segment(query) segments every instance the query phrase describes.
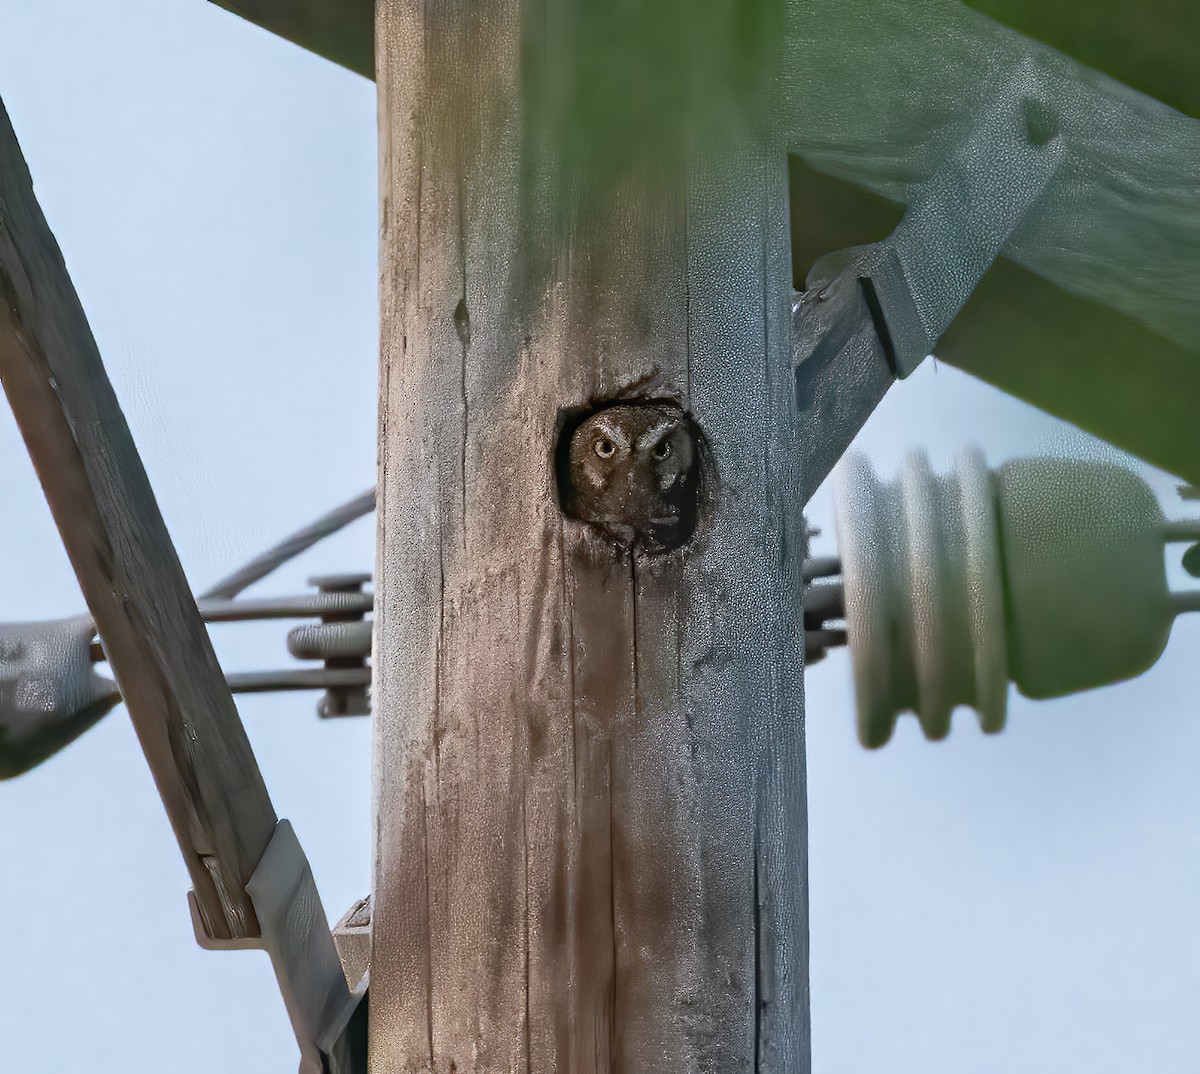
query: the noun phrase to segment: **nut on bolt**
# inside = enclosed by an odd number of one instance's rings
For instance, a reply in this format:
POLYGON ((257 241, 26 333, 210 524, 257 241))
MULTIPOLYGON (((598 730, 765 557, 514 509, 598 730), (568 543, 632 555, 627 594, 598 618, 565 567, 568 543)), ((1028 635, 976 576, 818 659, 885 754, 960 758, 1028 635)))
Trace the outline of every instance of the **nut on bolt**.
MULTIPOLYGON (((371 647, 372 622, 360 612, 329 612, 322 615, 320 624, 307 624, 294 628, 288 635, 288 652, 300 659, 321 659, 326 669, 361 669, 366 667, 371 647)), ((367 686, 328 687, 318 704, 318 714, 322 717, 359 716, 371 713, 367 686)), ((323 594, 344 593, 360 593, 371 578, 370 573, 350 573, 311 577, 308 582, 323 594)))

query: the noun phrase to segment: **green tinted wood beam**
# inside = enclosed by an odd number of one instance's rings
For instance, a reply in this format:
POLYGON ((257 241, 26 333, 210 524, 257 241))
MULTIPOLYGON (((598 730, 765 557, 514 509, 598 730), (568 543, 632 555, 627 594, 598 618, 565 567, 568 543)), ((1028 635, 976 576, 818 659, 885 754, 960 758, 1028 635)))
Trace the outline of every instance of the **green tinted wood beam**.
POLYGON ((1022 33, 1047 44, 1100 71, 1189 115, 1200 117, 1200 80, 1197 76, 1197 50, 1200 45, 1200 5, 1191 0, 1091 0, 1087 3, 1048 3, 1044 0, 968 0, 969 6, 1022 33))
POLYGON ((793 252, 799 277, 820 253, 884 238, 890 216, 885 203, 899 208, 985 118, 1018 70, 1030 67, 1029 104, 1053 119, 1046 131, 1063 142, 1064 162, 1010 238, 1003 263, 992 269, 934 353, 1191 481, 1200 473, 1200 443, 1194 434, 1200 370, 1200 205, 1195 195, 1200 122, 952 0, 799 0, 786 40, 784 137, 806 173, 793 172, 793 252), (859 189, 857 197, 829 181, 859 189))
POLYGON ((211 0, 217 5, 271 32, 368 78, 374 78, 374 0, 211 0))
MULTIPOLYGON (((995 267, 938 349, 940 357, 1191 480, 1200 480, 1200 449, 1187 434, 1195 416, 1181 412, 1184 398, 1195 398, 1200 354, 1095 301, 1072 295, 1007 261, 995 267)), ((1078 4, 1045 4, 1031 0, 970 0, 969 6, 1191 116, 1200 116, 1200 81, 1194 77, 1194 43, 1200 39, 1200 7, 1189 0, 1148 0, 1136 6, 1124 0, 1096 0, 1084 10, 1078 4)), ((366 77, 374 77, 373 0, 212 0, 224 8, 366 77)), ((798 287, 811 261, 832 249, 885 237, 904 187, 875 174, 855 178, 887 196, 875 199, 834 182, 834 188, 814 188, 813 173, 805 169, 811 197, 794 184, 792 220, 820 220, 792 236, 798 287)), ((843 56, 856 72, 870 71, 853 59, 867 43, 860 31, 871 26, 880 67, 903 35, 893 23, 903 5, 857 2, 833 5, 807 0, 792 5, 823 49, 843 56)), ((938 94, 927 102, 932 115, 920 124, 926 149, 940 127, 955 128, 956 115, 971 105, 938 94)), ((942 5, 942 30, 959 43, 940 40, 943 64, 964 47, 966 24, 953 14, 958 4, 942 5)), ((989 37, 998 57, 1016 46, 1015 38, 987 33, 986 24, 975 23, 966 36, 985 48, 989 37)), ((808 87, 828 102, 837 61, 808 87)), ((846 162, 814 159, 827 155, 809 144, 802 150, 817 167, 843 171, 846 162)), ((931 162, 915 159, 898 170, 918 174, 931 162)), ((905 151, 896 143, 886 155, 894 167, 905 151)), ((852 144, 842 144, 859 166, 865 163, 852 144)), ((843 96, 835 115, 854 98, 843 96)))
MULTIPOLYGON (((1200 116, 1200 79, 1194 78, 1196 45, 1200 40, 1200 7, 1191 0, 1146 0, 1134 5, 1125 0, 1094 0, 1086 6, 1071 3, 1047 4, 1040 0, 970 0, 969 6, 1030 37, 1049 44, 1060 51, 1190 115, 1200 116)), ((368 77, 374 75, 373 0, 211 0, 222 7, 301 46, 368 77)))
POLYGON ((1017 397, 1038 406, 1196 485, 1200 480, 1200 354, 1179 346, 1113 309, 1066 292, 1005 258, 994 264, 937 348, 937 356, 1017 397))

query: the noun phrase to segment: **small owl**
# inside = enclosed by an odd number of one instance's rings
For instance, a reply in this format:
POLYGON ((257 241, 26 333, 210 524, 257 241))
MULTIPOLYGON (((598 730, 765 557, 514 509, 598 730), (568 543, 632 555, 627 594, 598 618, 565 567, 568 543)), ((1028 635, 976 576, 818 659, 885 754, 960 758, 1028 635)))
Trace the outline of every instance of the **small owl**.
POLYGON ((565 505, 568 515, 593 524, 624 546, 658 553, 678 547, 690 537, 696 521, 698 489, 698 451, 691 423, 682 409, 671 402, 615 404, 593 413, 576 428, 570 440, 567 478, 569 482, 565 505))

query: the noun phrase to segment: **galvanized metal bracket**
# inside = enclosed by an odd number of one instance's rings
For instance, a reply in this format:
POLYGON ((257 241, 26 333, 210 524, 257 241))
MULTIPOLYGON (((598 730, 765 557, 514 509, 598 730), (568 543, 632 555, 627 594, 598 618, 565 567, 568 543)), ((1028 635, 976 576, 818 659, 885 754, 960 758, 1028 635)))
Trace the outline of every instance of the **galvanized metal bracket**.
POLYGON ((910 187, 906 212, 893 234, 881 242, 836 252, 815 263, 793 305, 793 340, 797 403, 804 434, 803 487, 805 502, 824 479, 893 381, 908 376, 930 353, 1061 164, 1064 154, 1055 112, 1041 75, 1031 61, 1025 60, 967 136, 928 179, 910 187))
POLYGON ((209 950, 264 949, 271 959, 301 1053, 300 1074, 362 1074, 366 1071, 365 989, 350 991, 308 860, 289 821, 282 819, 246 887, 260 924, 261 936, 252 939, 214 940, 206 931, 194 894, 189 891, 188 900, 198 945, 209 950))
POLYGON ((372 938, 372 897, 368 895, 354 903, 333 929, 333 936, 348 984, 352 990, 363 991, 368 987, 372 938))

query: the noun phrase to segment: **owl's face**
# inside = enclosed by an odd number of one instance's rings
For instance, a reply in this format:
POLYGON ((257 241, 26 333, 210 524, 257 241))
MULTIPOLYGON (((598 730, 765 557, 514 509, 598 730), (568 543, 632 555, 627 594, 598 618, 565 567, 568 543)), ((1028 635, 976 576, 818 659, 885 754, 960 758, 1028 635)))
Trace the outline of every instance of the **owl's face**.
POLYGON ((567 499, 568 514, 596 525, 621 544, 654 552, 676 548, 687 540, 694 526, 697 507, 697 450, 691 426, 683 410, 673 403, 616 404, 593 413, 577 427, 572 436, 569 451, 570 494, 567 499))

